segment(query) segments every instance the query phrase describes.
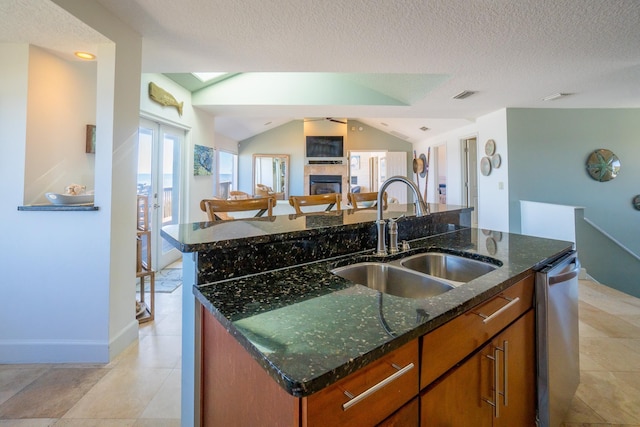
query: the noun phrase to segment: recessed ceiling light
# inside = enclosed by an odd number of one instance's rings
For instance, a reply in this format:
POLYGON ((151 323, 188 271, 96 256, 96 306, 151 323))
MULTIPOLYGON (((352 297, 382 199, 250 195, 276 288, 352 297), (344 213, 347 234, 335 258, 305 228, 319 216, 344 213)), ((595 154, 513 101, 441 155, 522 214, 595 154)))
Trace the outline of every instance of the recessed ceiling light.
POLYGON ((465 90, 455 95, 452 99, 464 99, 475 94, 476 93, 475 91, 465 90))
POLYGON ((74 55, 79 58, 85 60, 93 60, 97 57, 95 55, 88 52, 76 51, 78 52, 74 52, 74 55))
POLYGON ((554 100, 564 97, 571 95, 568 93, 555 93, 542 98, 543 101, 550 101, 554 100))

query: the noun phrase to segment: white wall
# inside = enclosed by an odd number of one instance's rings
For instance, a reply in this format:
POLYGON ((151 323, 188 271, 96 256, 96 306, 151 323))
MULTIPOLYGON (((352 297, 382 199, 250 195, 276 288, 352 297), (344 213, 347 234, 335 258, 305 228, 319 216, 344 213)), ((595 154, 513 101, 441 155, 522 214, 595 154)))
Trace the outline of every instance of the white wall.
POLYGON ((500 167, 491 171, 490 175, 486 176, 478 174, 478 227, 488 229, 508 232, 510 230, 509 223, 509 163, 507 137, 507 122, 506 109, 502 109, 478 118, 476 122, 478 127, 477 158, 479 168, 481 158, 485 156, 485 144, 488 139, 493 139, 496 144, 495 152, 501 156, 501 163, 500 167))
MULTIPOLYGON (((462 180, 463 153, 461 149, 461 140, 476 136, 478 140, 478 165, 480 165, 480 159, 485 155, 484 146, 487 139, 495 139, 497 147, 496 152, 500 154, 502 159, 502 165, 488 176, 482 176, 478 169, 478 189, 479 195, 478 218, 478 227, 501 231, 509 231, 508 157, 507 142, 506 110, 502 109, 478 118, 475 123, 415 144, 414 147, 418 155, 427 152, 428 147, 446 145, 447 195, 447 203, 453 205, 462 205, 464 190, 462 180)), ((427 198, 429 203, 435 203, 437 199, 437 180, 430 176, 427 198)), ((433 162, 434 156, 432 151, 431 158, 433 162)))
MULTIPOLYGON (((35 50, 26 45, 0 45, 3 66, 0 71, 0 127, 2 134, 0 180, 14 185, 0 185, 0 228, 6 248, 1 259, 3 274, 0 303, 0 363, 55 362, 106 362, 137 338, 137 324, 134 307, 135 247, 135 178, 133 150, 137 128, 138 96, 141 50, 141 39, 102 8, 92 3, 61 0, 55 2, 75 9, 85 22, 116 42, 99 45, 95 89, 97 101, 95 107, 98 149, 95 155, 95 182, 97 211, 83 212, 17 211, 24 200, 25 158, 27 150, 47 142, 30 139, 41 134, 33 130, 42 111, 57 109, 56 100, 29 97, 30 52, 35 50)), ((82 97, 82 92, 71 92, 68 97, 82 97)), ((32 55, 37 63, 39 52, 32 55)), ((74 121, 61 124, 73 126, 74 121)))
MULTIPOLYGON (((462 175, 462 157, 460 141, 465 138, 477 135, 477 127, 475 124, 466 126, 413 145, 417 155, 423 154, 427 155, 428 147, 435 147, 444 146, 446 150, 446 163, 445 167, 447 174, 447 203, 454 205, 461 205, 463 200, 462 175)), ((430 203, 437 203, 437 179, 434 178, 433 165, 435 161, 435 156, 433 148, 430 158, 430 174, 427 195, 427 201, 430 203)))
POLYGON ((140 110, 142 116, 157 122, 171 125, 183 129, 185 133, 184 146, 182 152, 183 159, 182 164, 184 166, 182 171, 183 183, 182 194, 186 195, 181 205, 181 223, 186 223, 206 220, 206 215, 199 208, 200 201, 204 198, 211 197, 214 193, 215 174, 210 176, 193 176, 193 152, 195 144, 213 148, 218 141, 218 137, 215 133, 214 117, 210 114, 192 106, 190 92, 167 77, 161 74, 144 73, 141 78, 140 93, 140 110), (150 99, 148 93, 148 86, 151 81, 174 96, 178 102, 184 102, 182 117, 175 107, 162 105, 150 99))

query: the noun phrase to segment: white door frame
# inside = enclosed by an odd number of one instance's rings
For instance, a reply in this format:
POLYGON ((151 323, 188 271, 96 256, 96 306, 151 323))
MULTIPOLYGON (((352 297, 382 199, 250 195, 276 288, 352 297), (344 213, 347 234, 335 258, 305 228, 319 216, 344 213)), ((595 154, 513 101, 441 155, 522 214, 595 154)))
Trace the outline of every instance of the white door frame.
MULTIPOLYGON (((165 140, 164 135, 172 135, 177 139, 179 146, 177 154, 180 158, 174 160, 174 183, 177 179, 177 192, 179 196, 176 200, 172 200, 172 216, 178 216, 172 223, 179 224, 185 216, 184 208, 185 204, 186 173, 185 162, 187 134, 188 129, 183 126, 177 126, 173 123, 169 123, 159 119, 141 115, 139 126, 152 130, 153 134, 151 159, 152 165, 152 193, 149 200, 150 210, 150 221, 152 234, 151 251, 153 268, 158 271, 175 261, 181 258, 181 254, 178 250, 163 239, 160 233, 162 226, 162 217, 161 206, 163 206, 163 199, 164 191, 158 191, 163 179, 158 174, 162 159, 162 150, 165 140)), ((173 189, 175 184, 171 185, 173 189)))
POLYGON ((477 135, 471 135, 460 140, 462 156, 461 154, 462 190, 462 201, 464 206, 469 207, 474 207, 471 217, 471 227, 477 227, 478 223, 478 173, 477 150, 477 135))

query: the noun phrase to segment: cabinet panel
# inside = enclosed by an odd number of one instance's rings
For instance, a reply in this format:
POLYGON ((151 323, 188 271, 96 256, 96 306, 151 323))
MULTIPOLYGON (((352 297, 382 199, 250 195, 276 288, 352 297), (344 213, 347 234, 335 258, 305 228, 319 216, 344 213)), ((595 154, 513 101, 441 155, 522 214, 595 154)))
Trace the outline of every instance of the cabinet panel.
POLYGON ((419 398, 417 396, 395 413, 378 425, 378 427, 418 427, 419 423, 419 398))
POLYGON ((422 339, 420 388, 425 387, 494 336, 501 330, 523 313, 533 306, 534 276, 529 276, 487 301, 475 307, 426 335, 422 339))
POLYGON ((232 426, 236 425, 247 426, 298 426, 300 414, 300 399, 293 397, 280 387, 221 324, 212 316, 208 310, 199 305, 202 313, 202 367, 201 390, 201 426, 232 426))
POLYGON ((418 394, 418 340, 411 342, 332 385, 308 397, 303 400, 303 419, 306 419, 306 427, 321 426, 374 426, 396 411, 412 398, 418 394), (360 401, 347 408, 342 405, 354 401, 369 390, 370 392, 360 401), (378 389, 374 388, 379 384, 386 384, 378 389), (355 397, 350 398, 345 392, 355 397))
POLYGON ((526 314, 461 364, 434 383, 421 394, 421 426, 459 426, 504 427, 511 426, 526 427, 535 425, 535 383, 534 310, 529 310, 526 314))
POLYGON ((421 426, 428 427, 461 426, 492 427, 492 408, 481 397, 491 397, 491 378, 481 373, 490 372, 493 362, 478 352, 477 354, 437 382, 421 394, 421 426))
POLYGON ((501 354, 503 358, 500 365, 500 384, 506 384, 506 389, 501 389, 507 397, 506 405, 504 399, 501 399, 500 415, 493 425, 506 427, 513 426, 521 426, 526 427, 535 425, 536 398, 535 331, 535 318, 534 311, 533 309, 501 334, 493 341, 493 345, 504 349, 507 342, 507 352, 501 354), (506 369, 502 369, 504 363, 506 363, 506 369), (503 378, 506 371, 508 378, 503 378))

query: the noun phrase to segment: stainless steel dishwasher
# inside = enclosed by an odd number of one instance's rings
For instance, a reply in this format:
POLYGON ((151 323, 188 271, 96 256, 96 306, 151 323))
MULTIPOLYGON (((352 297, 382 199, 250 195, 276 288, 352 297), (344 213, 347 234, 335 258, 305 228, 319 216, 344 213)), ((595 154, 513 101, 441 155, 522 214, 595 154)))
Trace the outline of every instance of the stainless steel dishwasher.
POLYGON ((580 381, 579 362, 578 305, 578 276, 580 265, 576 251, 572 251, 543 266, 536 274, 537 367, 538 420, 540 427, 557 427, 561 425, 580 381))

